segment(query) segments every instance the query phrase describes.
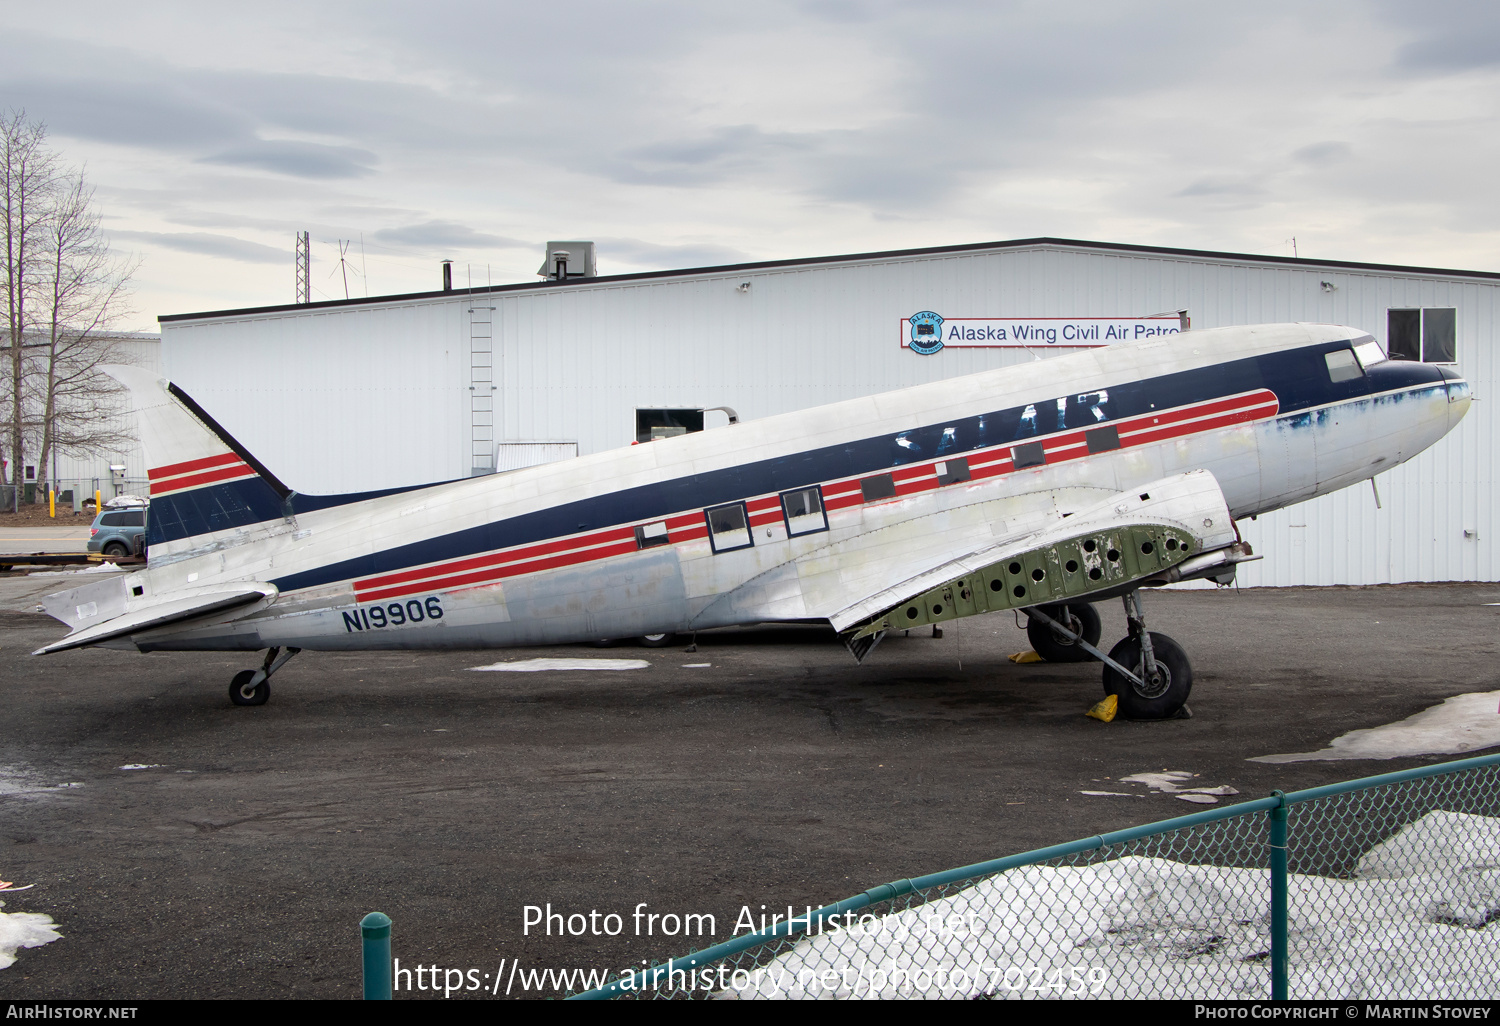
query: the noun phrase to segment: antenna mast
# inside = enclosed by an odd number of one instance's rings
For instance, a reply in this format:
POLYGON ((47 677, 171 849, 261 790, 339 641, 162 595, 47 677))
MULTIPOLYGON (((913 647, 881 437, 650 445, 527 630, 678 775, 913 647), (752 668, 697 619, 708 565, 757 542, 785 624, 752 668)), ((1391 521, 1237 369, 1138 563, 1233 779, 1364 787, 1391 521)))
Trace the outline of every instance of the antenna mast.
POLYGON ((295 302, 302 304, 310 303, 310 239, 308 231, 297 232, 296 241, 296 297, 295 302))

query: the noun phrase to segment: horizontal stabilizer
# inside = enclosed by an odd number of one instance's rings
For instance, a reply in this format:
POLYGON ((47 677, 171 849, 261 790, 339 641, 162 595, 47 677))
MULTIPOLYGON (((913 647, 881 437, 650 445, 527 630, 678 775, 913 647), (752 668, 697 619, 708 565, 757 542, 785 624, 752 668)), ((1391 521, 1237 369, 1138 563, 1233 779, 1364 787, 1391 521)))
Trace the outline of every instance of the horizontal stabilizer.
POLYGON ((234 619, 268 605, 279 594, 274 584, 248 583, 203 592, 177 596, 160 601, 137 606, 105 621, 73 632, 63 639, 36 651, 35 656, 86 646, 228 611, 235 611, 228 619, 234 619))
POLYGON ((903 629, 998 609, 1022 608, 1079 598, 1087 602, 1140 581, 1183 579, 1172 571, 1200 556, 1236 544, 1237 536, 1218 482, 1205 470, 1162 479, 1105 500, 1038 531, 956 558, 841 610, 830 619, 836 629, 858 638, 884 630, 903 629))

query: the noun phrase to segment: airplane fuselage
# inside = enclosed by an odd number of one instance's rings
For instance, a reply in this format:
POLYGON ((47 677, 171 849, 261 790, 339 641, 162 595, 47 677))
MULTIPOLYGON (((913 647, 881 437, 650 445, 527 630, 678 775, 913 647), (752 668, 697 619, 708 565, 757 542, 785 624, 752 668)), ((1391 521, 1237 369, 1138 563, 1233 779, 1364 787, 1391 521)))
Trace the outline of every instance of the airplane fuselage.
POLYGON ((222 582, 264 581, 277 589, 273 602, 229 622, 174 625, 112 643, 151 649, 306 649, 502 647, 645 635, 763 621, 822 619, 884 581, 922 573, 963 539, 974 546, 1042 527, 1114 493, 1180 472, 1205 468, 1215 476, 1235 518, 1263 513, 1375 476, 1430 446, 1462 418, 1469 387, 1453 370, 1429 364, 1370 360, 1372 341, 1354 329, 1322 325, 1270 325, 1197 331, 1098 349, 513 472, 364 498, 290 495, 276 507, 254 490, 262 484, 244 464, 206 472, 184 464, 154 473, 149 566, 123 577, 130 603, 222 582), (1358 342, 1366 359, 1337 356, 1358 342))

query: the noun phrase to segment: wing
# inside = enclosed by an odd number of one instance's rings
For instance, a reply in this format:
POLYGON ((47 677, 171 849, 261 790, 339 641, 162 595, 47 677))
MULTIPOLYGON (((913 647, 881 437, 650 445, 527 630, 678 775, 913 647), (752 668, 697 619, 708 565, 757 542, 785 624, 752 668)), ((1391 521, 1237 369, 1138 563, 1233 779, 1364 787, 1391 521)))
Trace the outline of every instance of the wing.
POLYGON ((1044 605, 1074 599, 1095 601, 1140 587, 1224 574, 1232 564, 1256 557, 1238 537, 1218 483, 1206 470, 1161 479, 1053 520, 1046 526, 976 549, 861 597, 828 617, 850 643, 874 637, 887 630, 904 629, 982 612, 1044 605))

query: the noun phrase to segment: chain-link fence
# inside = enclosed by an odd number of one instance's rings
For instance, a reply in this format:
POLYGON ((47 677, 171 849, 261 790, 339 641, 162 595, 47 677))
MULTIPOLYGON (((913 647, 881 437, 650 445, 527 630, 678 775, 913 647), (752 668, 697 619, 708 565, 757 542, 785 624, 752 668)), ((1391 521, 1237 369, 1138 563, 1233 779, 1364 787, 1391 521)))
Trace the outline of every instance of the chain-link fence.
POLYGON ((1069 997, 1240 999, 1416 999, 1495 998, 1500 982, 1500 755, 1454 762, 1261 799, 875 888, 821 909, 789 909, 766 928, 638 972, 576 997, 721 998, 1046 998, 1069 997))

